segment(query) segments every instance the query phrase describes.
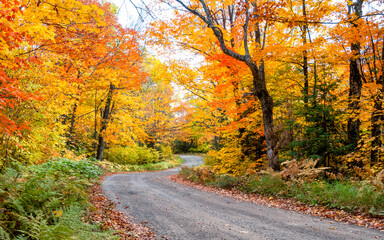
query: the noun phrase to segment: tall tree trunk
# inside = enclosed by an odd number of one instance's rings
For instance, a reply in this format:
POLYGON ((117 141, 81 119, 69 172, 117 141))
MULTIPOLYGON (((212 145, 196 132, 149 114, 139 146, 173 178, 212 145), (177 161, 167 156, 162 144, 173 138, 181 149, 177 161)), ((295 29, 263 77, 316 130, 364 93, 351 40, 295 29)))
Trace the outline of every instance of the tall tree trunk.
MULTIPOLYGON (((379 79, 376 78, 376 82, 379 86, 379 90, 377 94, 374 98, 374 109, 372 113, 371 123, 372 125, 372 132, 371 132, 373 140, 372 142, 371 157, 371 163, 372 165, 376 163, 380 160, 382 141, 381 137, 382 133, 382 126, 384 119, 383 108, 382 104, 384 91, 384 39, 383 42, 381 57, 381 73, 379 79)), ((374 55, 374 61, 376 61, 376 54, 375 45, 372 39, 372 47, 374 55)), ((378 66, 375 63, 374 66, 378 66)))
MULTIPOLYGON (((358 117, 360 109, 360 102, 362 86, 362 77, 360 71, 360 44, 358 41, 351 44, 351 48, 353 55, 350 61, 350 69, 349 86, 350 84, 349 93, 349 102, 348 106, 351 116, 348 120, 347 133, 348 131, 348 143, 352 145, 352 148, 356 148, 358 142, 360 138, 360 121, 358 117)), ((362 10, 363 0, 359 0, 350 6, 349 7, 349 13, 352 17, 351 24, 355 32, 358 27, 354 20, 361 18, 362 14, 362 10)))
POLYGON ((379 148, 380 148, 382 144, 381 135, 382 130, 383 112, 382 103, 383 99, 382 92, 383 89, 380 89, 380 93, 376 94, 378 95, 374 97, 374 110, 373 110, 371 119, 372 129, 371 134, 373 139, 371 149, 371 164, 373 164, 377 163, 380 158, 380 152, 379 148))
POLYGON ((106 144, 104 135, 108 125, 112 111, 112 107, 113 93, 115 89, 115 87, 111 82, 104 109, 102 113, 101 122, 101 126, 99 134, 97 150, 96 159, 98 160, 102 160, 105 147, 106 144))
MULTIPOLYGON (((262 58, 258 68, 257 64, 250 59, 245 61, 247 65, 250 69, 252 73, 253 77, 254 94, 259 100, 261 105, 263 118, 264 130, 265 137, 267 148, 268 163, 268 167, 269 167, 276 171, 280 171, 280 165, 278 162, 278 156, 277 137, 275 133, 273 118, 273 107, 274 105, 273 100, 268 91, 266 87, 265 72, 265 64, 262 58)), ((255 40, 263 50, 265 41, 266 39, 262 40, 262 35, 260 29, 260 24, 257 22, 255 32, 255 40)), ((257 5, 255 2, 253 5, 255 9, 257 9, 257 5)), ((264 30, 265 32, 266 28, 265 26, 264 30)), ((264 31, 264 36, 266 34, 264 31)))
POLYGON ((94 150, 95 158, 97 157, 98 138, 97 125, 97 116, 98 112, 97 99, 97 92, 98 94, 97 88, 95 92, 94 107, 94 137, 94 141, 93 146, 94 150))
POLYGON ((278 162, 278 158, 277 139, 275 135, 273 119, 273 100, 268 91, 266 85, 264 77, 265 75, 260 73, 258 66, 250 60, 246 62, 246 63, 251 70, 253 75, 254 94, 259 100, 261 104, 263 118, 264 130, 266 140, 267 150, 267 154, 269 161, 269 167, 276 171, 280 170, 280 166, 278 162))
MULTIPOLYGON (((68 133, 67 146, 71 146, 73 143, 73 138, 74 128, 76 120, 76 113, 78 106, 76 102, 73 106, 72 111, 73 112, 69 115, 71 116, 69 132, 68 133)), ((76 101, 77 103, 77 100, 76 101)))
MULTIPOLYGON (((305 107, 307 108, 308 107, 309 91, 309 85, 308 66, 308 52, 307 50, 303 50, 302 55, 303 53, 303 66, 304 84, 303 95, 305 107)), ((308 28, 307 23, 304 23, 302 27, 302 43, 304 47, 306 47, 307 41, 307 32, 308 28)), ((306 19, 306 5, 305 0, 302 0, 302 12, 305 19, 306 19)))

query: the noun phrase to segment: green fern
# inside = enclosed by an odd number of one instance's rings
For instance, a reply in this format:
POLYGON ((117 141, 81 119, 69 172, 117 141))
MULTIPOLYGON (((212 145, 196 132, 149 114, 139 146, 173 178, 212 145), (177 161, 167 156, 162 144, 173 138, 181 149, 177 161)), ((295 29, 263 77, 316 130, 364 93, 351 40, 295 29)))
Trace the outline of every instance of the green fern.
POLYGON ((0 239, 6 240, 10 240, 11 239, 9 233, 4 230, 6 229, 3 229, 0 225, 0 239))

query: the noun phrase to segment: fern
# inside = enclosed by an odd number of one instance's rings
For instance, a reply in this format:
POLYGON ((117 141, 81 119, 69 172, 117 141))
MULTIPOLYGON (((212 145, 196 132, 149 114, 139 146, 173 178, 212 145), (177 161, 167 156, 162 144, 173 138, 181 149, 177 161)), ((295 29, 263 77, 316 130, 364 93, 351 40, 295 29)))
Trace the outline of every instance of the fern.
POLYGON ((5 229, 3 229, 0 225, 0 239, 6 240, 10 240, 11 239, 9 233, 6 232, 5 229))

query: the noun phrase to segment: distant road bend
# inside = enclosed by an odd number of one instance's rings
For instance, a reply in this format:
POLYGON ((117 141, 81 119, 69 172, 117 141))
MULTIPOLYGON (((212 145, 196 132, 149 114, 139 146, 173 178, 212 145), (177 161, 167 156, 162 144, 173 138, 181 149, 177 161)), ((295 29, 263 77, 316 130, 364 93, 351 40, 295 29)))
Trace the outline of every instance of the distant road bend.
MULTIPOLYGON (((103 191, 106 196, 112 200, 121 202, 117 206, 118 210, 134 217, 133 222, 149 222, 145 225, 153 229, 158 239, 186 240, 191 239, 195 240, 210 239, 226 239, 230 240, 241 239, 298 239, 302 240, 323 239, 384 239, 384 232, 333 221, 328 219, 322 219, 285 210, 240 201, 195 189, 170 181, 167 176, 177 174, 180 169, 172 169, 167 171, 157 172, 134 173, 111 175, 104 180, 103 191)), ((196 166, 202 164, 202 158, 197 156, 181 155, 184 160, 186 166, 196 166)))

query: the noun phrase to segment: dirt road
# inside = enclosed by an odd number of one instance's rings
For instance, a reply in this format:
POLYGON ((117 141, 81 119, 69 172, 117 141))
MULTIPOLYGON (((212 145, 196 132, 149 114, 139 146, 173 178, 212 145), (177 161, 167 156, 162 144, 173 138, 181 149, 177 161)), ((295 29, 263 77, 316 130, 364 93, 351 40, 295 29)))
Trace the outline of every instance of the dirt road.
MULTIPOLYGON (((178 169, 173 169, 161 172, 134 173, 113 175, 106 178, 103 185, 103 192, 112 200, 118 203, 117 208, 128 215, 134 217, 133 222, 145 222, 147 226, 152 227, 158 239, 167 239, 180 240, 194 239, 198 240, 207 239, 256 239, 298 239, 303 240, 312 239, 384 239, 384 233, 379 231, 338 222, 327 219, 322 219, 289 211, 259 205, 247 202, 242 202, 210 193, 204 192, 170 181, 167 177, 178 173, 178 169)), ((182 155, 186 165, 191 166, 196 166, 202 163, 202 159, 197 156, 182 155)))

